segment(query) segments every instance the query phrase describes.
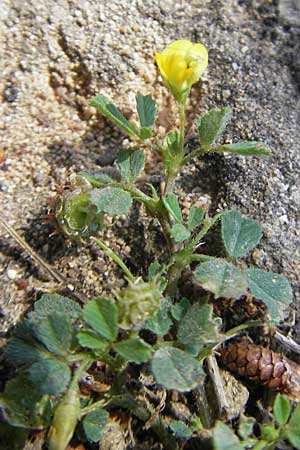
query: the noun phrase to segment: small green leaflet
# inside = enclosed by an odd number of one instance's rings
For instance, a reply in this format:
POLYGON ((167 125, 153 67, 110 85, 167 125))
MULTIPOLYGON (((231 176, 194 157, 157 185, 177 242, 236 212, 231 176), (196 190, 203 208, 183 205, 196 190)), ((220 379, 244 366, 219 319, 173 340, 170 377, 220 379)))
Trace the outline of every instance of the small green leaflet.
POLYGON ((184 298, 183 298, 178 302, 177 302, 171 306, 171 312, 172 316, 175 320, 180 321, 181 319, 186 313, 189 309, 190 307, 190 303, 188 299, 184 298))
POLYGON ((204 209, 198 207, 192 206, 189 213, 188 222, 188 229, 191 231, 195 229, 202 221, 204 216, 204 209))
POLYGON ((288 398, 284 395, 278 394, 274 402, 273 409, 274 418, 279 425, 282 426, 286 424, 289 418, 291 410, 290 402, 288 398))
POLYGON ((107 340, 102 339, 98 334, 98 333, 91 329, 84 329, 77 334, 77 338, 79 343, 82 347, 86 347, 95 350, 102 351, 106 349, 108 345, 108 344, 107 340))
POLYGON ((244 446, 240 442, 238 438, 230 427, 223 422, 217 421, 215 426, 213 430, 213 438, 214 450, 243 450, 244 446))
POLYGON ((190 231, 182 224, 180 223, 175 223, 171 228, 170 233, 176 242, 181 242, 187 240, 191 235, 190 231))
POLYGON ((158 335, 158 336, 162 336, 166 335, 170 328, 172 324, 172 320, 170 318, 169 313, 170 307, 170 303, 167 299, 163 299, 161 302, 159 311, 157 312, 155 316, 147 319, 144 324, 144 328, 149 330, 158 335))
POLYGON ((63 392, 69 383, 71 375, 70 369, 68 365, 61 361, 52 359, 47 359, 42 361, 34 363, 30 368, 28 372, 29 379, 33 384, 37 390, 39 390, 41 394, 49 394, 54 395, 63 392))
POLYGON ((95 442, 95 443, 99 441, 103 435, 105 427, 108 421, 109 417, 109 413, 103 409, 99 408, 87 414, 84 418, 82 422, 83 427, 86 437, 90 441, 95 442))
POLYGON ((222 109, 212 109, 206 113, 203 114, 197 119, 196 124, 200 138, 200 142, 202 146, 209 146, 215 143, 217 139, 223 132, 226 126, 231 119, 232 111, 229 106, 222 109))
POLYGON ((231 210, 223 214, 221 219, 222 223, 222 238, 228 255, 237 258, 244 256, 257 245, 261 238, 262 234, 262 230, 260 225, 255 220, 244 217, 236 210, 231 210))
POLYGON ((293 446, 293 448, 299 450, 300 448, 300 432, 299 423, 297 426, 289 427, 288 428, 286 432, 286 436, 289 441, 293 446))
POLYGON ((117 155, 117 165, 120 171, 121 177, 128 182, 131 183, 137 179, 140 175, 144 167, 145 158, 143 150, 137 149, 120 149, 117 155))
POLYGON ((51 406, 48 396, 42 396, 32 383, 23 375, 19 375, 6 383, 5 390, 0 396, 0 406, 5 419, 10 425, 32 429, 43 429, 48 426, 51 416, 51 406))
POLYGON ((96 95, 88 104, 97 108, 103 115, 125 131, 131 136, 139 136, 138 131, 135 126, 127 121, 127 120, 116 107, 109 99, 102 95, 96 95))
POLYGON ((231 298, 232 297, 238 297, 247 292, 247 283, 246 276, 232 264, 225 261, 224 259, 214 258, 199 265, 198 265, 194 273, 195 281, 205 289, 214 293, 216 298, 223 297, 231 298))
POLYGON ((177 196, 173 193, 169 193, 166 197, 162 197, 163 202, 165 206, 168 211, 178 223, 182 223, 183 220, 182 215, 177 196))
POLYGON ((84 306, 83 311, 83 317, 85 321, 89 326, 103 337, 110 341, 114 341, 117 337, 118 333, 117 316, 117 308, 112 299, 104 297, 98 297, 93 300, 89 302, 84 306))
POLYGON ((212 151, 217 152, 227 152, 234 153, 247 156, 255 155, 258 156, 270 156, 271 152, 261 144, 257 142, 252 142, 246 141, 248 142, 241 142, 233 144, 226 144, 213 148, 212 151))
POLYGON ((216 342, 219 336, 218 330, 219 326, 219 321, 212 318, 212 305, 204 304, 194 303, 188 310, 184 316, 180 321, 177 334, 178 341, 184 345, 191 346, 198 346, 198 353, 204 345, 211 343, 216 342))
POLYGON ((138 93, 136 97, 137 109, 141 126, 140 133, 140 138, 145 139, 151 137, 153 124, 154 124, 156 113, 156 106, 155 102, 150 95, 144 96, 138 93))
POLYGON ((55 312, 66 316, 72 319, 76 319, 80 317, 81 313, 81 308, 79 304, 72 300, 66 297, 56 294, 44 294, 39 300, 34 303, 34 311, 28 314, 29 319, 41 319, 50 313, 55 312))
POLYGON ((183 422, 178 420, 172 420, 169 425, 170 429, 174 432, 177 437, 182 438, 189 438, 192 434, 192 430, 189 429, 187 425, 183 422))
POLYGON ((140 338, 128 338, 130 339, 123 340, 113 345, 116 352, 120 354, 126 361, 139 363, 143 363, 148 361, 151 357, 152 351, 152 347, 140 338))
POLYGON ((70 319, 66 316, 59 314, 61 313, 52 312, 39 321, 34 321, 34 333, 37 339, 52 353, 59 356, 65 356, 70 348, 72 337, 72 330, 71 323, 70 319))
POLYGON ((253 295, 257 298, 265 302, 268 307, 271 317, 275 322, 284 319, 285 315, 284 311, 292 301, 292 289, 287 279, 280 275, 272 272, 268 272, 258 269, 246 269, 245 273, 247 277, 249 288, 253 295))
POLYGON ((102 189, 93 189, 90 193, 90 199, 91 203, 97 207, 98 212, 104 212, 111 216, 118 215, 126 214, 129 210, 131 206, 132 200, 130 194, 122 189, 113 187, 107 187, 102 189))
POLYGON ((201 364, 188 353, 176 348, 166 346, 157 350, 152 359, 152 371, 157 382, 168 389, 175 389, 181 392, 185 392, 194 388, 199 384, 203 382, 205 375, 201 364))
POLYGON ((289 425, 291 426, 295 426, 299 427, 300 421, 300 402, 298 402, 296 406, 291 415, 291 417, 289 421, 289 425))
POLYGON ((42 360, 50 355, 44 347, 36 340, 34 336, 33 325, 29 320, 24 320, 16 325, 13 337, 9 341, 6 350, 6 360, 12 364, 16 366, 29 365, 35 362, 42 360))

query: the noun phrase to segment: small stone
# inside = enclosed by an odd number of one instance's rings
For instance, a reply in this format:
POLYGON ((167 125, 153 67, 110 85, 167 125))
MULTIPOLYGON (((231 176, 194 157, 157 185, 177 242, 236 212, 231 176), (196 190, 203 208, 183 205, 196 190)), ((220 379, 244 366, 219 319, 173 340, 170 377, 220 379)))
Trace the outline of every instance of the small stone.
POLYGON ((17 277, 17 271, 14 269, 7 269, 7 277, 11 280, 15 280, 17 277))
POLYGON ((231 94, 231 91, 228 89, 226 89, 222 91, 222 96, 224 100, 228 100, 226 99, 230 98, 231 94))

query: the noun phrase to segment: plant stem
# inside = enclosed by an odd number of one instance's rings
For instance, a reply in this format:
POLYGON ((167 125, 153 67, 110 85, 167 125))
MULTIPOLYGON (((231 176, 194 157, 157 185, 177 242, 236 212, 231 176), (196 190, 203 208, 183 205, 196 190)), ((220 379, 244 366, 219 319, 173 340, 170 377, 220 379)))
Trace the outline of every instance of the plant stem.
POLYGON ((91 238, 96 244, 96 245, 104 251, 107 255, 110 258, 121 268, 131 282, 135 282, 135 278, 134 276, 126 265, 116 253, 111 249, 104 244, 100 239, 92 238, 91 238))
POLYGON ((184 146, 185 128, 185 102, 180 102, 179 105, 180 126, 180 136, 179 147, 181 152, 184 153, 184 146))
POLYGON ((107 405, 108 401, 104 399, 99 399, 101 400, 98 400, 93 403, 92 404, 85 407, 80 410, 80 418, 81 418, 87 414, 99 408, 107 405))

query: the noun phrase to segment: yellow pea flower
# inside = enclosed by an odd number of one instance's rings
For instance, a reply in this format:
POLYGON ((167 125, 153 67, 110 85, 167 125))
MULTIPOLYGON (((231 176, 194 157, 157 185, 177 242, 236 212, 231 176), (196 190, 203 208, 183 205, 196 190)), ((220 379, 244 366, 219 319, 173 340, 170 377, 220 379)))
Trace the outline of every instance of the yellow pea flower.
POLYGON ((208 64, 208 53, 206 47, 200 43, 194 44, 188 40, 176 40, 170 44, 160 53, 156 53, 156 61, 165 83, 178 102, 183 102, 189 93, 191 86, 198 81, 208 64))

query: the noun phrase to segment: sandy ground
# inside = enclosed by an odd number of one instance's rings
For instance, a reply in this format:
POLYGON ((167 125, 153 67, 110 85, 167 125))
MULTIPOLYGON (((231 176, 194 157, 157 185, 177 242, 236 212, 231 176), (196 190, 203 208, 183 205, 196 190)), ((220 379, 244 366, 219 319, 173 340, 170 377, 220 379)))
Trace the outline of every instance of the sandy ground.
MULTIPOLYGON (((159 81, 153 58, 154 51, 175 39, 184 38, 205 43, 209 50, 209 68, 201 85, 196 87, 192 110, 195 114, 212 107, 233 106, 234 118, 226 133, 226 141, 255 140, 265 142, 274 155, 267 159, 221 156, 192 163, 177 186, 183 199, 197 200, 212 208, 234 207, 263 223, 264 237, 252 261, 256 266, 284 274, 294 286, 296 305, 299 301, 300 262, 299 227, 300 187, 300 129, 299 125, 300 87, 299 43, 300 31, 300 8, 297 1, 277 1, 197 0, 193 1, 115 0, 106 1, 2 0, 0 14, 0 54, 1 136, 0 149, 5 159, 1 166, 0 214, 44 259, 63 274, 77 281, 81 292, 89 298, 121 283, 121 274, 104 256, 93 248, 67 244, 61 236, 48 237, 53 228, 43 224, 42 215, 47 211, 47 199, 55 194, 57 187, 67 184, 70 174, 82 170, 94 170, 112 165, 117 147, 124 138, 115 128, 94 113, 86 102, 96 93, 101 92, 111 97, 129 117, 134 103, 134 95, 137 91, 156 94, 161 106, 166 107, 168 102, 163 97, 166 92, 159 81)), ((1 327, 4 334, 30 306, 39 293, 57 289, 8 235, 1 229, 0 242, 1 327)), ((104 236, 136 272, 152 257, 147 245, 149 234, 157 232, 154 224, 143 225, 138 208, 134 208, 129 218, 121 218, 104 236)), ((168 128, 168 121, 161 114, 160 125, 168 128)), ((155 172, 151 162, 147 173, 152 176, 155 172)))

